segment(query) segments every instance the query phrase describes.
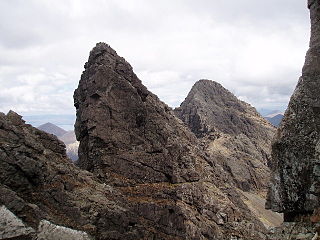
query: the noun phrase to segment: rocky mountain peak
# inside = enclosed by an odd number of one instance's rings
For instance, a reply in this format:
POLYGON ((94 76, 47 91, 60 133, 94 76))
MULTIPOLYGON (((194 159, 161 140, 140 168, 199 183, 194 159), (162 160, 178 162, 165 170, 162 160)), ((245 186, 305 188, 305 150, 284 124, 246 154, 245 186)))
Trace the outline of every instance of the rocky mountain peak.
POLYGON ((58 137, 62 136, 67 133, 67 131, 57 126, 56 125, 49 122, 44 124, 43 124, 38 127, 38 129, 39 129, 46 132, 50 134, 56 135, 58 137))
MULTIPOLYGON (((150 178, 146 181, 185 181, 180 178, 190 178, 186 176, 182 177, 173 176, 173 166, 164 170, 164 164, 177 164, 169 161, 165 162, 158 161, 154 169, 143 165, 149 164, 144 162, 153 161, 154 154, 163 157, 173 150, 162 150, 176 144, 176 138, 183 138, 181 149, 194 141, 192 134, 188 133, 175 118, 168 106, 161 102, 156 96, 149 92, 133 72, 131 67, 128 63, 106 44, 100 43, 90 52, 90 57, 74 95, 75 103, 77 110, 77 118, 75 126, 75 131, 77 138, 80 142, 79 151, 79 165, 88 170, 100 171, 104 169, 102 174, 124 173, 132 181, 144 181, 141 169, 148 169, 148 172, 155 172, 159 179, 150 178), (135 164, 130 163, 135 159, 123 161, 131 155, 141 151, 140 162, 135 164), (127 171, 125 165, 130 165, 131 171, 127 171)), ((199 175, 194 170, 188 171, 187 175, 199 175)))
POLYGON ((274 127, 259 115, 253 107, 239 99, 219 83, 209 80, 201 80, 195 83, 185 100, 180 106, 174 110, 175 114, 186 124, 195 135, 203 141, 207 147, 206 151, 212 154, 212 157, 219 159, 220 163, 224 168, 226 172, 230 173, 239 188, 245 191, 255 191, 265 193, 268 185, 269 173, 268 162, 270 159, 270 148, 271 140, 275 131, 274 127))
MULTIPOLYGON (((175 109, 175 113, 181 120, 187 124, 197 137, 202 137, 207 135, 208 133, 217 131, 223 133, 236 135, 240 134, 244 134, 252 138, 257 137, 257 129, 272 129, 272 126, 260 116, 258 112, 250 105, 240 100, 228 90, 218 83, 210 80, 201 80, 195 83, 185 100, 181 103, 180 107, 175 109)), ((261 130, 258 135, 263 134, 265 139, 270 139, 269 134, 265 135, 265 130, 261 130)))
POLYGON ((228 90, 221 85, 220 83, 210 80, 205 79, 201 79, 194 84, 190 92, 189 93, 187 98, 195 95, 199 97, 202 97, 204 101, 213 100, 221 100, 230 101, 231 99, 235 101, 236 100, 237 100, 235 96, 228 90), (223 98, 228 98, 226 99, 223 98))

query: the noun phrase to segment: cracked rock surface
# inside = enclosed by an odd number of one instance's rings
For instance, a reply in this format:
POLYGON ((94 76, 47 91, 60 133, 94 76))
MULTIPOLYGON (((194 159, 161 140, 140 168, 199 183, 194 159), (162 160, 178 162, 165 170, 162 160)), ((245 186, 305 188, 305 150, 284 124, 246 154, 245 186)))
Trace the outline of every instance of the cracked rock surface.
POLYGON ((30 239, 31 240, 32 239, 31 234, 35 232, 32 228, 27 226, 18 218, 10 211, 4 206, 0 206, 0 239, 22 238, 25 238, 26 240, 30 239))
POLYGON ((307 53, 304 67, 300 78, 291 99, 283 121, 278 131, 272 146, 272 169, 273 173, 268 196, 267 207, 275 211, 284 213, 285 220, 290 221, 304 221, 308 222, 312 221, 316 222, 320 220, 319 210, 320 182, 320 80, 320 0, 308 0, 308 7, 310 8, 311 28, 310 48, 307 53))
MULTIPOLYGON (((3 205, 20 219, 28 227, 37 229, 41 221, 46 220, 54 224, 77 230, 83 231, 99 239, 104 239, 104 235, 113 232, 113 225, 117 222, 129 222, 131 218, 135 219, 123 205, 118 192, 110 186, 103 184, 93 177, 91 173, 78 169, 66 156, 64 144, 54 136, 41 131, 25 123, 18 114, 11 111, 6 115, 0 112, 0 205, 3 205)), ((118 226, 118 230, 126 231, 126 226, 118 226)), ((9 234, 6 227, 0 234, 9 234)))

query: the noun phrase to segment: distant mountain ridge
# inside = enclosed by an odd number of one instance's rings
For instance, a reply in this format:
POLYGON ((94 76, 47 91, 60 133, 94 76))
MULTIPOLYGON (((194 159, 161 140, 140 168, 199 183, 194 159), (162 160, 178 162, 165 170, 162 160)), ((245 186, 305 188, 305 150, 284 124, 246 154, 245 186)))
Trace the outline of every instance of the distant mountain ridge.
POLYGON ((270 123, 276 127, 280 127, 279 126, 284 116, 283 114, 279 114, 275 115, 276 116, 269 118, 271 117, 265 117, 265 119, 267 119, 270 123))
POLYGON ((66 152, 68 157, 73 161, 79 160, 78 159, 78 148, 79 144, 76 139, 76 137, 74 131, 67 131, 59 127, 52 123, 49 122, 39 126, 38 129, 53 135, 57 136, 66 146, 66 152))
POLYGON ((44 124, 45 123, 51 123, 65 130, 69 131, 74 129, 75 115, 76 114, 43 114, 39 115, 29 115, 23 116, 23 118, 27 123, 32 125, 33 126, 39 126, 44 124))
POLYGON ((278 110, 276 110, 269 113, 269 114, 264 116, 264 118, 270 122, 273 126, 278 127, 279 127, 280 124, 284 116, 284 113, 278 110))
POLYGON ((39 129, 46 132, 57 136, 58 137, 62 136, 67 133, 67 131, 49 122, 44 124, 43 124, 38 127, 38 129, 39 129))

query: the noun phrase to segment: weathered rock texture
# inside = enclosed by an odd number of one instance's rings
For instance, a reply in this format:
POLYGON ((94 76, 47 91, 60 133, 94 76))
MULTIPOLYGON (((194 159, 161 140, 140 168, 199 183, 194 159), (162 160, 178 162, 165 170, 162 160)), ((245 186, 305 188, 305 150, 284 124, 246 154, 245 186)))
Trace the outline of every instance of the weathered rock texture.
POLYGON ((32 234, 36 231, 30 227, 27 226, 18 218, 10 211, 5 207, 1 205, 0 210, 0 239, 6 239, 19 238, 27 240, 32 239, 32 234))
POLYGON ((210 80, 201 80, 195 83, 185 100, 181 103, 180 107, 175 109, 176 115, 185 122, 198 138, 206 136, 212 132, 217 132, 233 135, 237 135, 244 134, 253 139, 259 138, 270 142, 270 134, 272 138, 273 128, 260 115, 252 106, 240 100, 224 87, 218 83, 210 80))
MULTIPOLYGON (((97 182, 91 173, 79 169, 66 157, 65 146, 56 137, 25 124, 19 115, 11 111, 6 115, 0 112, 0 205, 3 205, 23 221, 25 225, 36 230, 42 220, 47 220, 55 224, 74 229, 84 231, 94 236, 98 239, 113 239, 103 237, 113 232, 113 228, 117 224, 117 231, 126 232, 129 227, 128 221, 135 221, 136 217, 128 212, 121 200, 122 198, 119 192, 108 185, 97 182)), ((9 233, 0 231, 0 236, 9 233)), ((9 232, 14 235, 14 230, 9 232)))
POLYGON ((37 233, 37 240, 90 240, 91 238, 89 235, 84 232, 71 229, 53 224, 48 221, 44 220, 42 220, 39 225, 37 233))
POLYGON ((230 173, 239 188, 245 191, 251 190, 261 192, 266 192, 270 175, 268 164, 270 158, 271 144, 271 140, 275 132, 275 128, 258 114, 254 107, 238 99, 230 92, 218 83, 210 80, 200 80, 194 84, 190 92, 180 107, 175 109, 175 113, 195 134, 199 138, 205 143, 207 150, 224 168, 226 172, 230 173))
POLYGON ((199 148, 195 136, 174 115, 171 109, 145 88, 134 73, 131 66, 112 49, 107 44, 99 43, 91 52, 80 81, 74 95, 77 118, 75 127, 77 138, 80 142, 79 151, 79 166, 94 173, 103 182, 109 184, 121 192, 126 205, 136 216, 135 221, 125 222, 118 221, 114 223, 115 235, 105 235, 112 239, 232 239, 264 239, 262 224, 252 214, 235 189, 232 180, 215 159, 208 157, 204 150, 199 148), (127 232, 119 231, 123 226, 127 226, 127 232))
POLYGON ((320 178, 320 73, 320 0, 309 0, 308 4, 311 14, 311 33, 310 48, 307 53, 304 67, 297 86, 292 96, 283 121, 278 131, 272 147, 272 167, 273 173, 271 185, 268 198, 267 207, 275 211, 284 213, 285 220, 288 221, 303 219, 303 221, 310 221, 309 215, 317 211, 311 220, 316 221, 320 220, 319 210, 320 178))
POLYGON ((20 219, 4 206, 0 206, 0 239, 7 240, 69 240, 91 240, 90 236, 84 232, 79 231, 64 227, 53 224, 46 220, 41 220, 37 229, 34 229, 25 225, 20 219))
POLYGON ((320 224, 314 224, 302 222, 285 222, 279 227, 270 229, 270 231, 267 237, 268 240, 280 240, 284 239, 301 240, 318 240, 320 239, 319 235, 320 231, 320 224))

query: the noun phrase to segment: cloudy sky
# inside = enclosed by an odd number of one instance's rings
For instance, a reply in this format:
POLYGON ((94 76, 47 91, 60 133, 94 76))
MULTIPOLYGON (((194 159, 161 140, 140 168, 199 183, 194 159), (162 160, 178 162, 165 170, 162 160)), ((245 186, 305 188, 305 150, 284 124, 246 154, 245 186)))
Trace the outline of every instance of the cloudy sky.
POLYGON ((72 94, 77 85, 89 52, 96 43, 102 41, 109 44, 133 66, 134 70, 145 85, 171 107, 176 107, 183 101, 193 84, 200 79, 210 79, 219 82, 237 96, 258 108, 284 110, 300 75, 309 39, 309 17, 305 0, 271 0, 265 1, 249 0, 92 0, 0 0, 0 111, 5 112, 11 109, 23 115, 48 114, 74 114, 72 94))

